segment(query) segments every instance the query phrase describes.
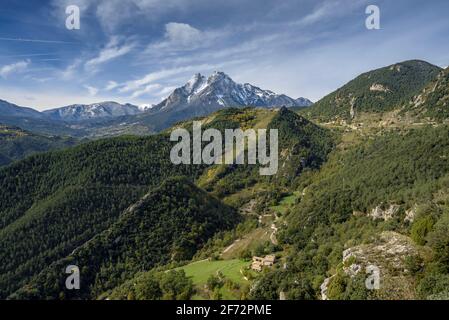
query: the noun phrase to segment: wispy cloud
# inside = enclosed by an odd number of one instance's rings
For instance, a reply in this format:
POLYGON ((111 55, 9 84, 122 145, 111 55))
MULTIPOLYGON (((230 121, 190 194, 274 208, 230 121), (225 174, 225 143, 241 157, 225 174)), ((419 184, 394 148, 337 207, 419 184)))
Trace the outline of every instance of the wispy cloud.
POLYGON ((14 98, 20 101, 25 96, 35 95, 37 105, 71 104, 77 100, 89 101, 93 99, 84 85, 93 86, 96 92, 95 99, 121 100, 136 104, 158 102, 174 88, 184 84, 193 73, 208 73, 214 70, 223 70, 239 82, 246 82, 292 96, 304 96, 316 100, 341 85, 361 71, 402 60, 418 58, 446 66, 449 42, 445 41, 449 24, 448 19, 443 13, 449 11, 449 1, 435 0, 431 8, 420 0, 376 1, 381 8, 383 31, 370 31, 365 28, 365 7, 371 0, 264 0, 262 4, 254 5, 254 0, 229 0, 225 1, 193 0, 47 0, 38 3, 34 1, 23 2, 22 11, 14 15, 17 8, 13 1, 2 1, 0 42, 3 46, 0 56, 0 82, 2 98, 12 95, 4 87, 13 86, 23 89, 14 98), (65 30, 66 5, 79 5, 81 12, 81 30, 65 30), (24 66, 28 59, 32 59, 31 66, 24 66), (55 96, 51 100, 42 93, 55 96), (421 21, 431 21, 425 27, 421 21))
POLYGON ((296 20, 286 23, 287 26, 292 26, 303 27, 307 26, 321 22, 325 22, 325 18, 326 19, 330 17, 335 17, 347 14, 356 9, 361 8, 367 4, 370 0, 360 0, 356 1, 350 0, 327 0, 317 3, 313 10, 306 15, 296 20))
POLYGON ((226 29, 216 30, 211 30, 203 31, 186 23, 172 22, 165 24, 165 32, 162 40, 150 43, 144 51, 144 55, 159 56, 163 56, 169 53, 188 51, 192 51, 210 47, 215 44, 218 40, 223 39, 227 34, 226 29))
POLYGON ((88 92, 90 96, 96 96, 98 94, 99 90, 98 88, 92 86, 86 85, 84 85, 84 88, 87 89, 88 92))
POLYGON ((132 44, 126 44, 120 45, 119 40, 115 37, 113 37, 103 50, 102 49, 96 57, 87 61, 85 64, 86 69, 91 70, 100 65, 125 55, 129 53, 133 49, 134 45, 132 44))
POLYGON ((0 41, 5 41, 24 42, 44 43, 51 44, 77 44, 77 42, 70 41, 54 40, 36 39, 16 38, 10 38, 0 37, 0 41))
POLYGON ((128 92, 134 91, 138 89, 148 85, 156 81, 160 80, 183 73, 187 72, 196 71, 202 69, 210 69, 214 67, 210 65, 204 64, 206 65, 192 65, 169 69, 165 69, 158 71, 150 73, 139 79, 126 82, 119 91, 123 93, 128 92))
POLYGON ((25 61, 20 61, 15 63, 3 66, 0 70, 0 75, 2 78, 6 78, 10 75, 15 73, 19 73, 24 71, 27 69, 31 62, 30 60, 23 60, 25 61))
POLYGON ((30 54, 26 54, 8 55, 0 55, 0 58, 12 58, 29 57, 39 57, 44 56, 42 57, 49 56, 55 56, 55 53, 28 53, 30 54))
POLYGON ((76 74, 79 67, 82 63, 82 60, 78 58, 79 59, 77 59, 63 70, 60 73, 60 77, 64 80, 71 80, 76 74))
POLYGON ((121 0, 97 0, 90 2, 96 5, 95 14, 104 31, 109 34, 114 34, 125 26, 131 26, 138 21, 154 22, 161 19, 162 15, 169 13, 175 10, 181 9, 182 10, 193 6, 197 6, 203 3, 208 4, 211 0, 199 0, 195 1, 177 0, 129 0, 125 1, 121 0))
POLYGON ((136 98, 140 97, 145 94, 151 93, 157 91, 157 90, 162 88, 163 87, 159 84, 150 84, 143 88, 144 89, 134 91, 132 95, 131 94, 131 98, 136 98))
POLYGON ((328 1, 318 5, 315 9, 315 10, 303 17, 299 20, 291 24, 302 25, 308 25, 314 23, 335 12, 335 9, 341 6, 341 5, 340 1, 336 1, 330 2, 328 1))
POLYGON ((157 93, 156 94, 157 97, 164 97, 172 93, 176 88, 175 86, 170 86, 166 87, 161 90, 157 93))
POLYGON ((106 91, 110 91, 118 87, 120 85, 117 82, 113 81, 109 81, 105 88, 106 91))

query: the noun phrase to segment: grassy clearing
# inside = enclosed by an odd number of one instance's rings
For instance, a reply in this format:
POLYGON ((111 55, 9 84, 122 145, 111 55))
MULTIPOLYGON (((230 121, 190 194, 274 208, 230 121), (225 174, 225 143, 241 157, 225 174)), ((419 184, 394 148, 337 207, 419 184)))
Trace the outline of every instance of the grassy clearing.
POLYGON ((183 269, 188 277, 191 277, 194 284, 197 285, 202 285, 206 284, 208 278, 212 275, 216 275, 219 270, 226 278, 231 280, 236 283, 241 284, 246 282, 240 272, 240 270, 249 266, 250 262, 246 262, 238 259, 234 259, 232 260, 226 260, 210 261, 206 260, 195 262, 185 266, 177 269, 183 269))
POLYGON ((245 286, 249 285, 249 281, 245 280, 240 270, 247 268, 251 263, 236 259, 231 260, 223 260, 213 261, 205 260, 192 263, 183 267, 178 268, 177 270, 183 269, 187 276, 191 278, 196 288, 196 294, 191 298, 194 300, 201 300, 210 299, 210 292, 207 291, 206 284, 208 279, 211 275, 215 275, 219 272, 227 279, 231 280, 235 284, 239 285, 239 288, 233 289, 224 286, 219 290, 223 300, 236 300, 241 298, 241 290, 239 290, 245 286))
POLYGON ((270 241, 270 236, 271 232, 269 228, 257 228, 238 241, 234 242, 233 246, 228 250, 222 254, 222 259, 230 259, 237 258, 245 250, 252 250, 256 248, 260 244, 270 241))
POLYGON ((287 196, 282 199, 277 206, 272 206, 271 209, 277 213, 284 214, 286 213, 287 209, 288 209, 295 204, 296 200, 299 198, 300 194, 298 191, 296 191, 291 195, 287 196))

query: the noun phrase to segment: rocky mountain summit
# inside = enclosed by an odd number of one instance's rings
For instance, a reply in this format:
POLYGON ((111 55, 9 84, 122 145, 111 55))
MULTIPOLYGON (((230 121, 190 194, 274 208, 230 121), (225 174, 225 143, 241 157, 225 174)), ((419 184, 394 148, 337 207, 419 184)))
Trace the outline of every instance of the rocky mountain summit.
POLYGON ((185 85, 174 90, 170 96, 159 104, 152 108, 151 112, 154 113, 161 111, 181 111, 187 109, 191 110, 195 114, 208 112, 209 113, 227 107, 241 107, 245 106, 264 107, 277 107, 284 106, 288 107, 299 106, 309 106, 313 103, 305 98, 294 99, 283 94, 277 94, 269 90, 265 90, 247 83, 243 84, 235 83, 226 73, 217 71, 207 78, 199 73, 194 75, 185 85))

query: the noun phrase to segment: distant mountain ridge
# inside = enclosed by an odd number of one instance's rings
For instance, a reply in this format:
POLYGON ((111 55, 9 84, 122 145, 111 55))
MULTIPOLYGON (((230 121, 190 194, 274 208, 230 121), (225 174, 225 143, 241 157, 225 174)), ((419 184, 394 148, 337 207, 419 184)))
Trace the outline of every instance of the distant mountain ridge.
POLYGON ((135 115, 144 111, 137 106, 130 104, 121 104, 111 101, 106 102, 101 102, 87 105, 83 104, 77 104, 51 110, 43 111, 43 114, 54 120, 60 120, 70 122, 76 122, 88 120, 99 119, 112 118, 131 115, 135 115))
MULTIPOLYGON (((243 108, 248 106, 265 108, 292 107, 308 118, 321 122, 336 121, 350 121, 364 114, 383 114, 395 110, 406 112, 416 104, 411 100, 420 95, 425 88, 438 81, 437 88, 443 96, 439 98, 430 86, 422 97, 429 97, 426 101, 444 101, 445 77, 441 68, 421 60, 410 60, 367 72, 362 74, 314 104, 306 98, 296 99, 248 84, 238 84, 223 72, 214 72, 209 78, 197 73, 184 85, 176 89, 164 100, 151 108, 113 102, 105 102, 88 105, 74 105, 42 112, 16 106, 0 100, 0 123, 17 126, 29 131, 46 134, 96 138, 126 134, 145 135, 160 132, 180 121, 208 115, 218 110, 231 107, 243 108)), ((449 117, 446 113, 445 101, 437 105, 433 104, 420 105, 422 110, 413 111, 417 116, 434 118, 440 121, 449 117)))
POLYGON ((16 117, 37 118, 44 118, 45 116, 41 113, 31 108, 24 107, 18 106, 12 103, 2 100, 0 100, 0 106, 1 116, 4 117, 16 117))
POLYGON ((66 123, 49 119, 45 114, 31 108, 23 107, 14 104, 0 99, 0 124, 14 127, 18 127, 24 130, 40 134, 53 136, 54 135, 84 136, 84 133, 80 130, 76 130, 67 125, 66 123))
POLYGON ((152 106, 146 105, 138 106, 130 104, 122 104, 112 101, 108 101, 91 104, 75 104, 41 112, 28 108, 22 108, 13 104, 0 100, 0 122, 9 125, 18 126, 26 130, 40 133, 56 135, 70 135, 80 137, 100 137, 125 134, 146 134, 158 132, 167 128, 177 122, 200 116, 205 116, 223 108, 234 107, 245 107, 249 106, 270 108, 275 107, 306 107, 313 105, 311 101, 305 98, 294 99, 283 94, 277 94, 269 90, 264 90, 247 83, 243 84, 235 83, 226 73, 217 71, 207 78, 199 73, 194 75, 185 85, 176 89, 165 99, 161 103, 152 106))

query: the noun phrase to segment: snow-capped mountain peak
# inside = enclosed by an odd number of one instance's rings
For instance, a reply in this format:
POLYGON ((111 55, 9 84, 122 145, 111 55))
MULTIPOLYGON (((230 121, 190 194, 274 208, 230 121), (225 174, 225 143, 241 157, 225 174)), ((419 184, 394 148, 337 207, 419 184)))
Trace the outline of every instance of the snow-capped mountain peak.
POLYGON ((208 79, 208 83, 211 84, 217 82, 222 82, 233 83, 233 81, 228 75, 223 72, 219 71, 215 71, 208 79))
POLYGON ((196 94, 204 89, 207 85, 207 79, 199 73, 197 73, 190 79, 184 87, 186 91, 189 95, 196 94))
POLYGON ((188 109, 192 116, 196 116, 209 113, 225 107, 235 107, 254 106, 258 107, 303 106, 307 106, 311 103, 308 99, 300 100, 296 100, 285 95, 281 94, 277 94, 269 90, 264 90, 248 83, 240 84, 233 81, 226 73, 220 71, 216 71, 207 78, 200 74, 195 74, 184 86, 174 90, 170 96, 152 109, 151 112, 157 112, 162 111, 166 112, 171 111, 177 112, 188 109))

